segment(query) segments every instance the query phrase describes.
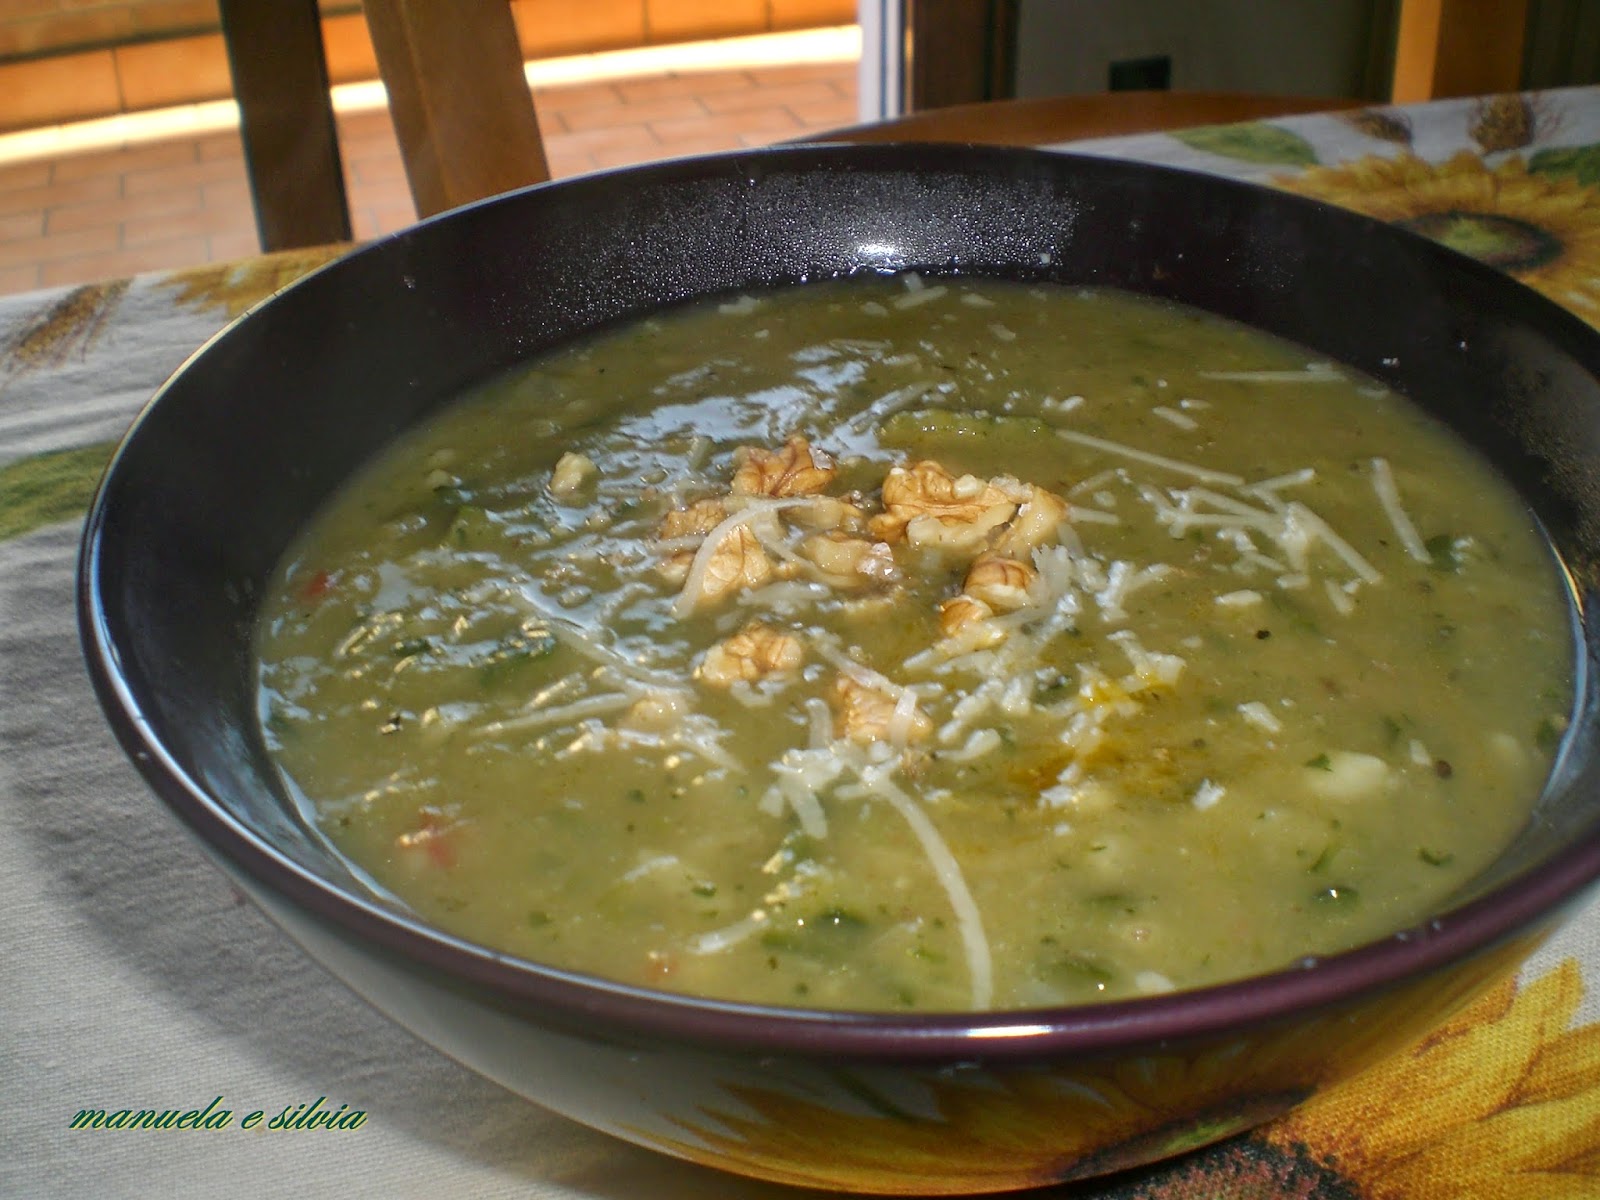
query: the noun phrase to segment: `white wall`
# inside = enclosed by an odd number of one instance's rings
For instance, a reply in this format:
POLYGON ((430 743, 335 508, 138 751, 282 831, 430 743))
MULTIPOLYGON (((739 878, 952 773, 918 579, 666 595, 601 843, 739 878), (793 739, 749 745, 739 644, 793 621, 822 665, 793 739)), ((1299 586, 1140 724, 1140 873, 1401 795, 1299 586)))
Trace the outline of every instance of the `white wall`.
POLYGON ((1109 62, 1168 54, 1172 60, 1171 89, 1243 91, 1304 95, 1360 95, 1368 55, 1375 5, 1373 0, 1023 0, 1019 18, 1017 95, 1033 96, 1106 90, 1109 62))

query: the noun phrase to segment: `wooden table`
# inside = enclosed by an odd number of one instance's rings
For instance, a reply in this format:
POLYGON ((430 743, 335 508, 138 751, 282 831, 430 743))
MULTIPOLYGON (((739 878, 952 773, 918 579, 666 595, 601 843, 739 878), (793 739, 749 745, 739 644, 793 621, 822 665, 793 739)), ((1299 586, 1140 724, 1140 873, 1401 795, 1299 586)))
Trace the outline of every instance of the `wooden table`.
POLYGON ((988 102, 940 108, 808 137, 807 141, 886 142, 904 141, 967 142, 1004 145, 1033 146, 1083 139, 1182 129, 1357 107, 1360 102, 1345 98, 1321 98, 1210 92, 1136 91, 988 102))

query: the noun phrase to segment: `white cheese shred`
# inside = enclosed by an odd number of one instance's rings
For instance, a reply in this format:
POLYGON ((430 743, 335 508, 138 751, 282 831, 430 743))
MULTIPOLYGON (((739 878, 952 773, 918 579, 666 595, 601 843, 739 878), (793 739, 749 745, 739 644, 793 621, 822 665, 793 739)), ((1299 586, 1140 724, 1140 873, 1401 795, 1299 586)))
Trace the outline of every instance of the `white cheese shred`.
POLYGON ((1055 432, 1057 436, 1073 443, 1169 470, 1207 482, 1236 486, 1243 483, 1243 478, 1230 473, 1218 471, 1195 464, 1146 452, 1125 444, 1073 431, 1057 428, 1055 432))
POLYGON ((1282 723, 1265 704, 1259 701, 1251 701, 1240 704, 1237 710, 1246 722, 1268 733, 1276 733, 1282 731, 1282 723))
POLYGON ((1198 423, 1186 414, 1170 407, 1162 406, 1156 406, 1151 409, 1152 413, 1178 428, 1188 431, 1192 431, 1198 428, 1198 423))
POLYGON ((1371 481, 1379 502, 1396 533, 1407 555, 1416 561, 1425 564, 1431 563, 1431 558, 1415 526, 1403 506, 1390 464, 1385 458, 1376 457, 1371 460, 1371 481))
POLYGON ((674 615, 683 619, 691 614, 703 589, 705 577, 719 545, 727 536, 764 513, 817 503, 816 497, 792 497, 772 500, 754 500, 724 519, 709 532, 697 550, 679 594, 673 602, 674 615))

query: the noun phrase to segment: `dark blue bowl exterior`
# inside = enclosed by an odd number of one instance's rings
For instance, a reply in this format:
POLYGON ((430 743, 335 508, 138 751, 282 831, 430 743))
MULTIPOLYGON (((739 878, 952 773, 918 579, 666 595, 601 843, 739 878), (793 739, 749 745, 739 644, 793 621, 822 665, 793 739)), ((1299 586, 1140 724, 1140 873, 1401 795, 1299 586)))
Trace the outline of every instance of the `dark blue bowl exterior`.
MULTIPOLYGON (((652 1146, 764 1177, 870 1191, 992 1191, 1120 1166, 1165 1152, 1152 1133, 1254 1122, 1411 1038, 1515 963, 1600 877, 1600 815, 1593 690, 1586 686, 1558 769, 1528 829, 1463 904, 1424 927, 1303 969, 1204 991, 1089 1008, 1020 1013, 903 1017, 775 1011, 669 997, 515 961, 433 931, 369 893, 295 813, 268 762, 257 727, 252 634, 260 592, 291 538, 337 486, 389 440, 462 392, 566 337, 693 297, 870 271, 914 268, 1121 287, 1194 305, 1299 342, 1388 382, 1453 426, 1522 489, 1571 571, 1580 612, 1591 612, 1600 507, 1600 333, 1500 274, 1390 227, 1282 193, 1136 164, 1012 150, 884 146, 787 149, 680 162, 535 188, 455 212, 353 254, 306 279, 226 329, 171 380, 139 419, 110 466, 86 526, 80 568, 80 620, 88 666, 113 728, 153 788, 285 929, 378 1007, 475 1068, 558 1110, 652 1146), (1113 1123, 1044 1104, 1039 1079, 1114 1092, 1117 1064, 1156 1055, 1187 1064, 1165 1098, 1112 1096, 1113 1123), (1015 1097, 995 1129, 951 1128, 940 1140, 941 1172, 917 1157, 916 1122, 965 1109, 945 1092, 970 1085, 1015 1097), (706 1113, 769 1095, 792 1135, 732 1137, 706 1113), (837 1119, 860 1105, 861 1086, 906 1122, 837 1119), (1008 1161, 990 1163, 982 1148, 1004 1142, 1008 1161)), ((1577 650, 1588 678, 1597 632, 1584 621, 1577 650)))

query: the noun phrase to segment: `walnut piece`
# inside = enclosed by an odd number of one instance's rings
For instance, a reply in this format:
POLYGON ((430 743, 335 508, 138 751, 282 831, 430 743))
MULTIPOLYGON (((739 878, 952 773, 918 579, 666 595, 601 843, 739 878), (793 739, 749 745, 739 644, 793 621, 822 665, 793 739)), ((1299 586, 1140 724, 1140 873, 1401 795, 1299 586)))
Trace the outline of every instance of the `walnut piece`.
POLYGON ((966 596, 982 602, 995 612, 1010 612, 1025 607, 1029 602, 1028 590, 1037 578, 1037 572, 1030 563, 993 553, 984 553, 969 568, 962 589, 966 596))
POLYGON ((1033 550, 1055 540, 1062 524, 1067 520, 1068 510, 1065 500, 1044 489, 1030 484, 1025 486, 1025 497, 1013 520, 997 541, 994 548, 999 554, 1016 559, 1026 559, 1033 550))
POLYGON ((759 622, 753 622, 731 637, 710 647, 697 672, 697 677, 710 686, 726 688, 739 681, 755 682, 773 675, 798 669, 804 659, 804 649, 798 638, 759 622))
POLYGON ((675 727, 691 709, 685 692, 660 690, 647 693, 630 706, 619 722, 622 728, 643 733, 660 733, 675 727))
MULTIPOLYGON (((835 718, 835 735, 862 743, 892 739, 896 731, 897 698, 847 674, 841 674, 835 680, 831 697, 835 718)), ((933 731, 932 719, 912 706, 908 720, 903 720, 905 742, 921 740, 933 731)))
POLYGON ((671 510, 664 515, 658 530, 658 537, 663 540, 672 540, 683 537, 708 534, 728 515, 724 502, 716 497, 700 500, 685 508, 671 510))
POLYGON ((942 602, 939 607, 939 623, 942 635, 947 639, 960 638, 962 651, 985 649, 1004 640, 1005 631, 993 623, 994 610, 984 601, 962 593, 942 602))
POLYGON ((793 436, 780 451, 770 451, 759 448, 747 448, 740 451, 742 461, 732 481, 733 494, 773 497, 809 496, 819 493, 833 480, 837 471, 832 459, 824 453, 814 452, 805 437, 793 436))
POLYGON ((1020 487, 1007 480, 985 481, 971 475, 953 476, 938 463, 925 459, 906 467, 896 466, 889 471, 882 488, 883 511, 868 523, 873 535, 892 544, 903 537, 913 545, 967 550, 980 546, 991 532, 1011 519, 1024 495, 1020 487))
POLYGON ((773 566, 757 536, 747 524, 740 524, 721 538, 715 546, 699 583, 697 595, 684 598, 689 608, 695 608, 740 590, 762 586, 773 577, 773 566))

